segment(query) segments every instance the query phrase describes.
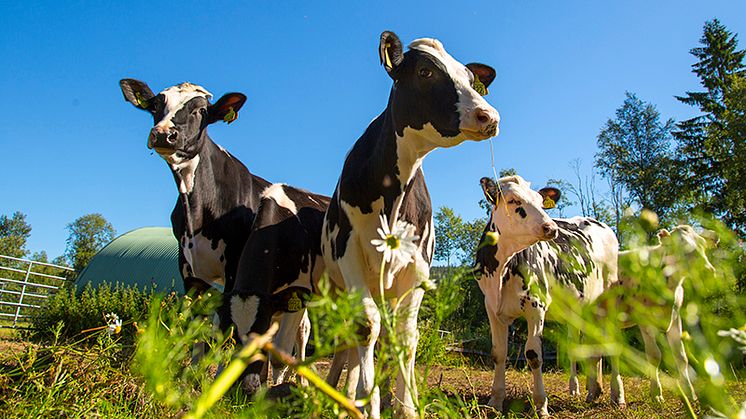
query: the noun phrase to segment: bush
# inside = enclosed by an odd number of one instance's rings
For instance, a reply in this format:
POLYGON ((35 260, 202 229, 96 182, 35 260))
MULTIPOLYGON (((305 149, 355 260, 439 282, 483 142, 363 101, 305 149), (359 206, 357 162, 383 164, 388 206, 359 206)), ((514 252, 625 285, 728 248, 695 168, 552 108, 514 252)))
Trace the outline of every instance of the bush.
MULTIPOLYGON (((64 339, 72 337, 83 331, 100 327, 107 324, 105 315, 109 313, 115 313, 125 325, 141 320, 147 317, 149 305, 156 293, 155 288, 145 288, 141 290, 134 286, 128 286, 118 283, 113 286, 107 283, 94 287, 88 284, 79 292, 76 286, 62 288, 53 296, 49 299, 32 319, 31 325, 37 337, 44 338, 49 338, 59 322, 63 325, 60 331, 60 337, 64 339)), ((171 299, 176 297, 172 292, 171 299)))

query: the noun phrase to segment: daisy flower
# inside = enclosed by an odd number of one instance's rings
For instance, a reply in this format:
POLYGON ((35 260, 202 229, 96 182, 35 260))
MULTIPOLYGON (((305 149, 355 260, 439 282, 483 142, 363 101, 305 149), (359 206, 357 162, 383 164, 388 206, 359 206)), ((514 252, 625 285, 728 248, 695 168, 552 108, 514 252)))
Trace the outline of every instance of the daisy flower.
POLYGON ((377 251, 383 253, 384 260, 389 263, 396 259, 401 261, 406 264, 413 262, 415 254, 417 250, 417 246, 414 242, 419 240, 419 236, 414 234, 415 230, 414 225, 402 220, 397 220, 394 224, 393 229, 390 229, 386 215, 379 215, 381 225, 377 230, 380 238, 371 240, 371 244, 376 247, 377 251))
POLYGON ((122 322, 118 315, 114 313, 105 314, 105 318, 107 322, 109 335, 115 334, 119 334, 122 329, 122 322))

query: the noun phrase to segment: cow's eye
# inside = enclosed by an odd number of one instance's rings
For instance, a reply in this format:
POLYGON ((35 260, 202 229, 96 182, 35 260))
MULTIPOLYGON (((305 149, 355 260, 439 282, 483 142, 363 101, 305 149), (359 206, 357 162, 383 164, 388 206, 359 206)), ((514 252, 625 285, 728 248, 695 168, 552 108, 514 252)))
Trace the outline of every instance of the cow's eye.
POLYGON ((507 201, 508 204, 515 205, 520 205, 520 201, 513 199, 511 199, 507 201))
POLYGON ((421 68, 418 73, 420 77, 425 78, 430 78, 432 75, 432 71, 429 69, 425 68, 421 68))

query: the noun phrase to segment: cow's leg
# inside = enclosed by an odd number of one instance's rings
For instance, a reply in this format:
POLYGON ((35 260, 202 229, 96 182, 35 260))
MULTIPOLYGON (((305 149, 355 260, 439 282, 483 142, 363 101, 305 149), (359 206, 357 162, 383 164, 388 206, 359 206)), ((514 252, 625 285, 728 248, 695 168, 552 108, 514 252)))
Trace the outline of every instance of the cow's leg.
POLYGON ((508 331, 509 323, 504 323, 492 309, 487 305, 488 318, 490 326, 492 345, 491 353, 495 367, 490 399, 487 404, 499 411, 502 411, 505 394, 505 376, 508 342, 508 331))
POLYGON ((602 381, 601 383, 602 369, 601 358, 599 354, 592 354, 588 362, 587 381, 587 393, 586 402, 592 402, 598 399, 603 392, 602 381))
MULTIPOLYGON (((244 296, 239 293, 234 293, 228 297, 228 299, 231 317, 235 325, 239 337, 242 343, 246 345, 250 343, 249 336, 250 333, 265 333, 269 328, 274 312, 270 302, 256 295, 248 294, 244 296)), ((266 371, 262 370, 267 367, 267 362, 257 361, 248 365, 243 375, 242 384, 244 389, 247 393, 252 394, 258 389, 262 382, 266 382, 266 371)))
MULTIPOLYGON (((196 299, 207 293, 207 292, 211 287, 208 283, 198 278, 189 276, 184 278, 183 282, 186 294, 191 296, 196 299)), ((195 365, 200 362, 206 353, 207 345, 204 341, 194 342, 192 352, 191 365, 195 365)), ((191 273, 191 268, 187 263, 183 269, 191 273)))
POLYGON ((375 383, 375 370, 374 355, 376 342, 380 333, 381 325, 381 319, 379 310, 370 292, 367 288, 362 288, 362 301, 364 309, 366 325, 363 331, 363 342, 357 349, 357 353, 360 367, 356 393, 356 399, 361 399, 370 398, 369 414, 371 418, 376 419, 380 417, 380 393, 378 388, 375 383))
POLYGON ((526 317, 528 328, 528 335, 525 347, 525 358, 533 376, 533 397, 536 414, 541 417, 549 417, 546 393, 542 375, 542 364, 543 360, 542 353, 542 345, 541 338, 543 331, 545 313, 542 309, 537 307, 536 309, 527 311, 526 317))
POLYGON ((573 353, 573 347, 580 343, 580 335, 578 330, 568 325, 568 345, 565 346, 570 348, 568 354, 570 365, 569 390, 570 396, 579 396, 581 392, 580 391, 579 382, 577 376, 577 360, 573 353))
POLYGON ((611 402, 622 409, 626 407, 624 388, 619 371, 619 356, 613 355, 610 360, 611 366, 610 395, 611 394, 611 402))
POLYGON ((674 359, 677 367, 678 373, 681 386, 687 397, 696 401, 697 397, 690 379, 688 368, 688 360, 682 339, 682 323, 680 315, 677 309, 672 310, 672 317, 670 326, 666 333, 667 339, 673 354, 674 359))
MULTIPOLYGON (((305 310, 289 313, 282 313, 279 317, 279 328, 274 338, 274 344, 278 348, 286 353, 291 354, 296 341, 300 325, 305 315, 305 310)), ((278 359, 270 355, 269 360, 272 366, 273 380, 273 384, 278 384, 283 382, 288 368, 278 359)))
POLYGON ((330 367, 329 372, 326 378, 326 383, 335 388, 336 388, 339 383, 342 371, 347 360, 349 356, 347 348, 343 350, 338 350, 334 353, 330 367))
POLYGON ((399 417, 418 417, 414 402, 418 397, 417 385, 415 375, 415 357, 419 334, 417 327, 417 319, 420 306, 425 292, 423 288, 417 286, 401 300, 397 313, 396 331, 398 340, 405 348, 404 366, 406 371, 398 371, 396 382, 396 402, 395 411, 399 417))
POLYGON ((659 403, 663 402, 662 388, 659 375, 659 367, 661 359, 661 352, 656 341, 657 330, 651 327, 645 327, 641 326, 640 330, 643 341, 648 363, 655 369, 654 376, 649 377, 651 381, 650 388, 650 395, 653 400, 659 403))
POLYGON ((346 351, 346 354, 348 369, 346 384, 348 398, 354 399, 360 376, 360 360, 357 352, 357 348, 352 348, 346 351))
MULTIPOLYGON (((306 348, 310 337, 311 325, 307 310, 303 310, 304 314, 297 332, 296 341, 296 352, 299 360, 304 361, 306 357, 306 348)), ((299 384, 304 387, 308 385, 307 379, 300 375, 299 384)))

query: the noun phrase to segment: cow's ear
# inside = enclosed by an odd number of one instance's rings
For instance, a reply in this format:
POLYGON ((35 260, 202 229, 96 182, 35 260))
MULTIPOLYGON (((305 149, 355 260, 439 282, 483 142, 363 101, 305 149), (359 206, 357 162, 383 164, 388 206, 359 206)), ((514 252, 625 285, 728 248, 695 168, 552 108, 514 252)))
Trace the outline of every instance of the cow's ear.
POLYGON ((488 177, 484 177, 479 180, 486 199, 493 206, 497 205, 498 198, 497 187, 493 179, 488 177))
POLYGON ((403 48, 400 40, 395 33, 389 31, 385 31, 380 35, 379 53, 380 61, 391 78, 394 79, 394 73, 403 59, 403 48))
POLYGON ((472 63, 465 65, 472 73, 475 77, 474 85, 473 86, 481 95, 485 96, 489 92, 487 88, 494 80, 496 76, 496 71, 491 67, 487 65, 479 63, 472 63), (478 84, 481 84, 484 88, 483 92, 478 84))
POLYGON ((545 187, 538 191, 540 195, 541 195, 543 199, 543 203, 542 208, 545 209, 551 209, 556 207, 556 204, 559 200, 561 196, 561 192, 559 189, 552 187, 545 187))
POLYGON ((135 79, 122 79, 119 83, 125 99, 131 103, 137 108, 150 111, 151 109, 152 103, 151 99, 155 96, 149 87, 146 83, 135 79))
POLYGON ((657 236, 660 242, 665 239, 670 237, 671 235, 671 233, 667 230, 665 229, 666 228, 662 229, 657 232, 657 236))
POLYGON ((207 122, 209 124, 222 120, 229 124, 238 118, 238 111, 239 111, 247 99, 245 95, 241 93, 227 93, 220 98, 216 103, 209 106, 207 122))

